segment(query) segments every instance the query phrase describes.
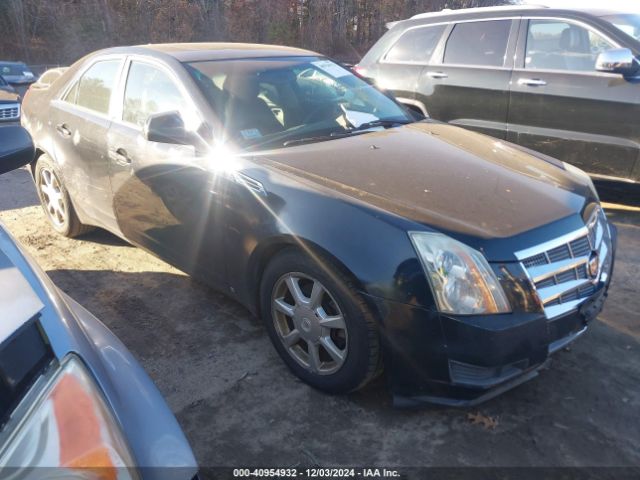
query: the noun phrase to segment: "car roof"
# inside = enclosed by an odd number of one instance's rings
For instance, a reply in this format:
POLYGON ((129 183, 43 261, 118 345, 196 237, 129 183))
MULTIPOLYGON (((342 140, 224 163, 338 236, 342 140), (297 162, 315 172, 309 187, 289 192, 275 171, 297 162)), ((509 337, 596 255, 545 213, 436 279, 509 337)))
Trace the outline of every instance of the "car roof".
POLYGON ((9 61, 4 61, 0 60, 0 65, 22 66, 26 66, 27 65, 23 62, 9 61))
POLYGON ((178 43, 152 44, 124 47, 118 47, 102 50, 101 54, 117 53, 124 54, 149 54, 157 56, 168 55, 181 62, 191 62, 211 60, 226 60, 250 58, 261 58, 291 56, 316 56, 320 54, 310 51, 297 48, 273 45, 242 43, 229 43, 214 42, 210 43, 178 43))
POLYGON ((555 8, 542 5, 517 5, 471 8, 458 9, 454 10, 450 9, 446 9, 435 12, 430 12, 418 14, 406 19, 387 23, 386 28, 390 29, 399 24, 404 25, 413 25, 422 23, 439 22, 445 22, 466 20, 496 18, 507 17, 517 15, 538 15, 542 16, 559 15, 586 16, 601 17, 634 12, 636 7, 632 8, 627 11, 619 9, 607 8, 581 8, 561 7, 555 8))

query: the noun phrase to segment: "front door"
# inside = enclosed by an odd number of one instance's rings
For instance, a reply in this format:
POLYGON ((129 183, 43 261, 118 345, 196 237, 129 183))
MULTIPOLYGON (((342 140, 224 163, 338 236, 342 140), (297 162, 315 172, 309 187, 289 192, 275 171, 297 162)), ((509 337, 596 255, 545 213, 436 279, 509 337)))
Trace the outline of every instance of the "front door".
POLYGON ((126 82, 122 90, 122 113, 113 123, 108 136, 113 207, 119 230, 126 239, 156 254, 170 263, 191 274, 197 274, 205 268, 207 279, 214 283, 224 277, 225 271, 220 248, 220 211, 211 187, 212 180, 207 165, 207 157, 198 154, 193 146, 146 141, 143 129, 150 115, 178 111, 187 125, 195 129, 201 122, 189 97, 167 68, 140 60, 129 61, 126 82))
POLYGON ((630 178, 640 153, 640 120, 638 115, 640 104, 640 82, 616 74, 596 72, 595 65, 599 53, 619 46, 604 35, 588 25, 571 20, 553 19, 525 19, 519 38, 517 66, 513 72, 509 113, 509 140, 580 167, 590 173, 625 178, 630 178))

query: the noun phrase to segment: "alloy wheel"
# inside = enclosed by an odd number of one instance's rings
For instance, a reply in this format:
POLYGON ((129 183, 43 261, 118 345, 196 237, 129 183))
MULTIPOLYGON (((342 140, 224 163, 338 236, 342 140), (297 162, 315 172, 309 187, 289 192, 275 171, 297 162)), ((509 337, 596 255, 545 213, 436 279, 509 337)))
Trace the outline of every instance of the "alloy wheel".
POLYGON ((348 351, 348 333, 343 313, 329 291, 316 279, 301 273, 289 273, 282 276, 275 284, 272 295, 272 316, 277 334, 291 357, 304 368, 315 374, 328 375, 337 372, 345 362, 348 351))
POLYGON ((53 223, 57 226, 63 226, 67 218, 67 210, 65 201, 60 182, 54 172, 47 168, 43 168, 40 172, 40 191, 42 195, 43 204, 49 215, 53 223))

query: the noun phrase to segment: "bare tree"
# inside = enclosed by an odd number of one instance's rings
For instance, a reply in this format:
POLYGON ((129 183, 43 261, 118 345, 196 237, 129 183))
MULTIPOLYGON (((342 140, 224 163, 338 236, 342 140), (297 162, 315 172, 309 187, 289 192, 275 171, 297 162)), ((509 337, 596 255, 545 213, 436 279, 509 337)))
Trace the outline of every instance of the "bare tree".
POLYGON ((5 32, 0 43, 0 57, 47 63, 69 63, 88 52, 113 45, 185 41, 232 41, 273 43, 304 47, 346 60, 356 61, 384 32, 386 22, 406 18, 417 13, 443 9, 492 5, 506 3, 514 0, 81 0, 0 0, 0 31, 5 32))

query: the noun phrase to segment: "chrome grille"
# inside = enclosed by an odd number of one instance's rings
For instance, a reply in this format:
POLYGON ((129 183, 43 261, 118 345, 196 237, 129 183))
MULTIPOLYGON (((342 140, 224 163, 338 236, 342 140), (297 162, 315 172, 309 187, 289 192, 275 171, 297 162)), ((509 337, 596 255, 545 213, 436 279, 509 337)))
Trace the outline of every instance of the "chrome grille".
POLYGON ((20 115, 20 105, 16 103, 14 104, 0 104, 0 121, 7 120, 15 120, 19 119, 20 115))
POLYGON ((597 206, 584 227, 572 233, 538 246, 515 253, 534 286, 543 305, 547 318, 552 319, 577 308, 583 301, 595 293, 600 285, 607 282, 611 264, 611 242, 608 224, 604 212, 597 206))

